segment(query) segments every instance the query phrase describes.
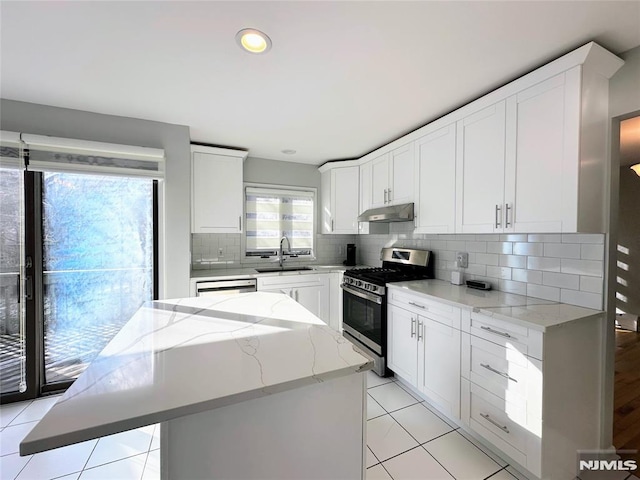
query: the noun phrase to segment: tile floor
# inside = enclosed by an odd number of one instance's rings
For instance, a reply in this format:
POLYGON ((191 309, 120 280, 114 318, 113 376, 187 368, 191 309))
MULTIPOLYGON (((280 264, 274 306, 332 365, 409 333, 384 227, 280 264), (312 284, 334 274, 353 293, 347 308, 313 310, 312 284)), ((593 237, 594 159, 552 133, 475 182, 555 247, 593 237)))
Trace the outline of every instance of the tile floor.
MULTIPOLYGON (((368 371, 367 420, 367 480, 433 480, 470 479, 511 480, 524 478, 505 462, 472 441, 466 434, 446 420, 392 378, 381 378, 368 371)), ((0 478, 4 480, 54 480, 158 480, 160 476, 159 425, 154 425, 26 457, 18 456, 18 444, 33 426, 56 401, 56 396, 0 407, 0 478)))

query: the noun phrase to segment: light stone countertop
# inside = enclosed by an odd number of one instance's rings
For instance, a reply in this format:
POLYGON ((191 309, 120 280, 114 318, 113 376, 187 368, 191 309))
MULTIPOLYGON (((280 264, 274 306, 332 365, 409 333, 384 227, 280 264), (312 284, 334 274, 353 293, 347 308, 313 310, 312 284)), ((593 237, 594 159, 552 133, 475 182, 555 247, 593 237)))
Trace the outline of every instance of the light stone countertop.
MULTIPOLYGON (((331 265, 302 264, 299 266, 307 266, 311 268, 310 270, 283 271, 263 272, 264 273, 257 272, 256 267, 248 267, 228 269, 217 269, 195 270, 191 270, 191 281, 222 280, 232 278, 236 279, 255 278, 262 276, 278 276, 299 275, 338 272, 344 272, 350 269, 368 267, 365 265, 347 266, 335 264, 331 265)), ((274 264, 266 264, 259 268, 273 268, 274 264)), ((297 265, 289 264, 285 267, 292 267, 297 265)))
POLYGON ((20 454, 26 455, 240 402, 371 369, 373 363, 346 339, 288 296, 281 294, 257 292, 236 295, 153 301, 143 305, 20 444, 20 454))
POLYGON ((548 328, 572 321, 603 314, 602 311, 530 297, 493 290, 485 291, 471 289, 465 286, 457 286, 443 280, 417 280, 419 281, 396 282, 386 285, 391 288, 403 289, 428 298, 502 320, 519 324, 529 328, 544 331, 548 328))

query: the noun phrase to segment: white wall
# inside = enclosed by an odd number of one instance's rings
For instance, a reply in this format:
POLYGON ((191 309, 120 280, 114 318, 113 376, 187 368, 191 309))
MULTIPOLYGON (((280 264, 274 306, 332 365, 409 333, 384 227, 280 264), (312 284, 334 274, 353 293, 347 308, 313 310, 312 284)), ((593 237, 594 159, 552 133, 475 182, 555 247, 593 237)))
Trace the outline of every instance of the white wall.
POLYGON ((161 248, 165 252, 160 271, 161 279, 160 298, 185 297, 189 295, 190 188, 190 136, 188 127, 144 120, 109 115, 1 99, 0 108, 0 129, 10 131, 112 143, 133 145, 164 149, 166 157, 166 177, 163 183, 163 214, 164 234, 161 240, 161 248))

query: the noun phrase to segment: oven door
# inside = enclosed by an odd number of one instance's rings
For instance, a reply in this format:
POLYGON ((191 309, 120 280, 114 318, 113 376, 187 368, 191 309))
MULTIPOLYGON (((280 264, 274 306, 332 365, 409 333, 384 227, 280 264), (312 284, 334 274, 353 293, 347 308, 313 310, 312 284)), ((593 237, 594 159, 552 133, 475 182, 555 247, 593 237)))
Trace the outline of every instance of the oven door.
POLYGON ((378 295, 372 294, 344 284, 340 286, 343 290, 343 327, 345 331, 360 341, 378 355, 384 355, 385 338, 386 334, 385 330, 386 326, 384 320, 385 309, 383 297, 378 295))

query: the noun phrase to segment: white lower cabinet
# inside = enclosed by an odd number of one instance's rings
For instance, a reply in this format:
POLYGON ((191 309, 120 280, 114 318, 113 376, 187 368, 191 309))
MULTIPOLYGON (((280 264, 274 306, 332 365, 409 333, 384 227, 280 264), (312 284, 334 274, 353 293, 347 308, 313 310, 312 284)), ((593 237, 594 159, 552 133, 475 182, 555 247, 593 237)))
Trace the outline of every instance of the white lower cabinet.
MULTIPOLYGON (((601 334, 604 320, 603 313, 585 310, 584 317, 543 328, 516 320, 511 321, 453 305, 391 284, 388 289, 387 326, 389 369, 439 410, 471 432, 483 443, 529 477, 547 480, 572 480, 576 479, 578 451, 604 449, 601 443, 601 334)), ((533 323, 544 320, 544 310, 538 312, 533 307, 530 313, 533 323)), ((559 305, 544 305, 551 312, 562 310, 559 305)), ((528 307, 512 307, 517 316, 528 307)), ((507 310, 511 307, 503 307, 496 310, 507 310)))
POLYGON ((339 325, 332 324, 337 322, 337 318, 332 322, 330 311, 329 274, 305 274, 303 275, 290 275, 258 277, 257 282, 257 290, 266 292, 283 293, 289 296, 302 305, 326 323, 336 329, 339 329, 339 325))
POLYGON ((387 366, 398 376, 402 377, 413 386, 417 386, 418 356, 418 340, 416 332, 417 326, 417 315, 396 306, 389 305, 387 311, 387 341, 388 349, 387 366))
POLYGON ((426 303, 420 296, 402 295, 394 295, 394 290, 390 289, 387 317, 388 368, 415 388, 443 412, 456 419, 460 419, 460 332, 459 327, 460 309, 446 305, 442 306, 444 310, 443 314, 435 313, 439 306, 433 302, 426 303))
POLYGON ((601 383, 599 379, 602 317, 597 314, 548 328, 544 332, 474 312, 463 312, 462 325, 461 407, 463 424, 531 477, 552 480, 572 480, 577 476, 577 452, 602 448, 600 436, 600 401, 601 383))

